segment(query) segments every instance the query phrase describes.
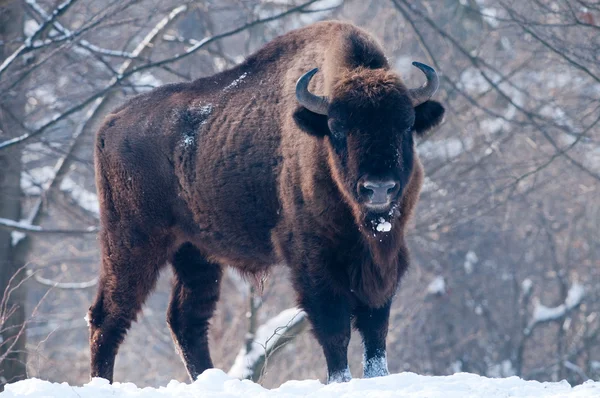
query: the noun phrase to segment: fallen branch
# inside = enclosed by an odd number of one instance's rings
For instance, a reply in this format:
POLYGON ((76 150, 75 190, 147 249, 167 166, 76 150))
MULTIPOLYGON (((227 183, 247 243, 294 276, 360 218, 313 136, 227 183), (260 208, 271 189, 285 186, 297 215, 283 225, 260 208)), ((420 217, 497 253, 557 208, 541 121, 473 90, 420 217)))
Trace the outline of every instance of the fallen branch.
POLYGON ((308 319, 306 313, 297 308, 290 308, 281 312, 276 316, 270 319, 264 324, 257 329, 252 343, 249 350, 246 346, 241 348, 228 374, 233 377, 241 379, 250 379, 254 381, 258 381, 262 374, 268 359, 275 351, 286 343, 294 339, 304 328, 308 324, 308 319))

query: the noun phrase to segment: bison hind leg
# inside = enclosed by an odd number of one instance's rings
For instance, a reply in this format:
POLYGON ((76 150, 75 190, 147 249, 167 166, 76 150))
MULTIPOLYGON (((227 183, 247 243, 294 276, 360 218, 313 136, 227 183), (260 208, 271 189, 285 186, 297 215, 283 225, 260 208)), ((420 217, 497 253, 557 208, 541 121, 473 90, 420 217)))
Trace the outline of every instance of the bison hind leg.
POLYGON ((131 248, 121 247, 114 250, 111 256, 104 255, 102 261, 102 270, 96 298, 89 310, 88 319, 90 329, 91 377, 102 377, 112 382, 115 358, 120 345, 123 341, 128 330, 142 308, 143 303, 156 284, 161 268, 166 262, 166 257, 149 250, 131 250, 131 248))
POLYGON ((171 300, 168 311, 167 319, 176 346, 192 381, 205 370, 213 367, 208 346, 208 336, 209 322, 215 310, 220 291, 220 282, 222 278, 222 269, 220 265, 207 260, 195 246, 190 243, 185 243, 177 251, 173 257, 174 280, 171 300))

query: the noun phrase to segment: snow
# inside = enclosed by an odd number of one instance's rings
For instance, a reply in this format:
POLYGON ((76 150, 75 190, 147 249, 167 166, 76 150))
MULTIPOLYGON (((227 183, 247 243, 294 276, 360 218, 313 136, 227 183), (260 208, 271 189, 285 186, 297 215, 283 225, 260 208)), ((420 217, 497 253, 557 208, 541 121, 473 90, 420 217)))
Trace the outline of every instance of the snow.
POLYGON ((459 373, 449 376, 423 376, 408 372, 381 377, 366 379, 354 379, 346 383, 336 383, 325 386, 317 380, 289 381, 274 389, 268 390, 248 380, 240 380, 232 378, 220 370, 211 369, 206 371, 192 384, 171 381, 166 387, 154 388, 139 388, 131 383, 115 383, 111 386, 106 380, 95 378, 91 382, 80 387, 48 382, 37 379, 30 379, 7 385, 5 392, 0 394, 1 398, 27 397, 32 398, 52 397, 71 398, 124 398, 215 397, 261 397, 265 398, 272 397, 290 398, 299 397, 331 398, 335 397, 354 398, 396 397, 413 398, 471 398, 475 397, 498 398, 503 397, 523 398, 527 397, 550 398, 583 398, 600 396, 600 382, 590 381, 572 388, 566 381, 558 382, 549 382, 525 381, 517 377, 501 378, 489 378, 467 373, 459 373))
POLYGON ((27 164, 30 162, 36 161, 42 159, 47 156, 52 154, 53 152, 50 147, 51 145, 48 146, 40 142, 37 142, 26 145, 23 151, 22 160, 23 164, 27 164))
POLYGON ((376 230, 379 232, 387 232, 391 231, 392 227, 391 223, 387 221, 382 217, 381 216, 378 220, 378 224, 376 226, 376 230))
POLYGON ((499 26, 499 22, 497 18, 498 16, 498 12, 495 8, 485 7, 487 8, 482 8, 481 13, 482 16, 486 23, 487 22, 492 28, 496 28, 499 26))
POLYGON ((131 80, 133 84, 137 87, 139 92, 146 92, 151 90, 162 85, 164 83, 149 72, 142 72, 140 73, 136 73, 131 76, 131 80))
POLYGON ((487 81, 482 75, 478 69, 474 67, 469 67, 464 70, 461 75, 458 83, 458 87, 470 93, 481 95, 490 89, 491 87, 487 81))
POLYGON ((524 295, 529 295, 533 286, 533 282, 528 278, 522 281, 521 286, 524 295))
POLYGON ((422 187, 421 192, 424 193, 437 191, 439 189, 439 185, 434 181, 429 178, 430 177, 425 176, 422 187))
POLYGON ((44 166, 42 167, 34 168, 21 173, 21 179, 20 183, 22 192, 27 195, 38 195, 42 193, 42 190, 46 190, 52 179, 54 178, 55 172, 53 166, 44 166))
POLYGON ((195 137, 191 135, 185 135, 183 140, 182 141, 182 146, 187 148, 193 145, 195 141, 195 137))
POLYGON ((26 237, 26 235, 24 232, 18 231, 12 231, 11 234, 11 245, 12 247, 16 247, 20 241, 26 237))
POLYGON ((209 104, 204 105, 199 107, 198 109, 199 113, 202 117, 206 118, 211 114, 213 109, 213 105, 209 103, 209 104))
MULTIPOLYGON (((200 121, 199 126, 202 126, 206 124, 213 110, 213 105, 210 103, 202 105, 196 104, 192 105, 188 108, 186 116, 200 121)), ((183 138, 181 143, 181 147, 188 148, 194 145, 196 141, 196 130, 186 130, 183 134, 183 138)), ((174 110, 172 115, 173 119, 173 123, 177 123, 182 117, 182 114, 180 110, 174 110)))
POLYGON ((349 381, 352 379, 351 373, 349 367, 347 366, 344 370, 340 371, 334 372, 328 377, 328 383, 341 383, 349 381))
POLYGON ((492 365, 488 367, 487 374, 488 377, 494 377, 494 378, 515 376, 515 372, 516 373, 511 361, 505 358, 501 363, 492 365))
POLYGON ((253 365, 276 345, 280 337, 285 334, 288 329, 300 322, 303 321, 306 314, 299 309, 294 307, 283 311, 260 326, 256 331, 254 340, 250 352, 246 352, 246 347, 241 348, 228 374, 239 379, 245 379, 251 375, 253 365))
POLYGON ((363 358, 364 377, 367 378, 382 376, 389 374, 387 363, 387 358, 385 354, 381 356, 376 356, 367 360, 366 358, 363 358))
POLYGON ((571 309, 575 307, 580 304, 583 298, 585 293, 585 289, 582 285, 578 283, 574 283, 569 290, 567 296, 565 300, 565 304, 567 309, 571 309))
MULTIPOLYGON (((306 8, 306 11, 311 11, 297 14, 294 19, 285 19, 286 26, 290 29, 293 29, 311 24, 328 18, 333 10, 343 4, 343 0, 322 0, 306 8)), ((272 17, 279 14, 282 10, 298 5, 294 2, 289 0, 272 0, 267 2, 260 2, 260 3, 254 13, 262 19, 272 17)))
POLYGON ((443 276, 438 276, 428 285, 427 290, 428 294, 437 295, 441 295, 445 294, 446 290, 446 288, 445 281, 443 276))
POLYGON ((559 318, 564 315, 565 311, 565 306, 562 304, 556 307, 547 307, 542 304, 537 302, 534 310, 533 317, 535 321, 541 322, 555 319, 559 318))
POLYGON ((98 198, 96 194, 87 190, 73 180, 69 177, 65 177, 61 183, 60 190, 69 193, 73 199, 80 207, 98 217, 99 217, 99 205, 98 198))
POLYGON ((33 19, 26 19, 24 25, 24 32, 25 36, 30 37, 39 29, 39 24, 33 19))
POLYGON ((430 140, 424 142, 417 147, 418 154, 428 159, 440 158, 443 159, 452 159, 471 149, 473 145, 473 140, 469 138, 464 139, 452 138, 434 141, 430 140))
MULTIPOLYGON (((27 195, 40 195, 48 189, 52 181, 55 177, 56 172, 55 167, 49 166, 44 166, 35 168, 22 172, 20 183, 23 193, 27 195)), ((91 213, 99 219, 99 204, 97 195, 93 192, 88 191, 83 187, 75 182, 70 176, 65 176, 60 185, 60 190, 69 194, 78 205, 85 210, 91 213)), ((13 233, 13 242, 17 241, 23 238, 13 233)))
POLYGON ((558 319, 564 316, 567 312, 580 304, 584 297, 585 293, 584 287, 578 283, 574 283, 569 290, 564 303, 554 307, 547 307, 536 300, 533 315, 533 322, 543 322, 558 319))
POLYGON ((467 274, 471 274, 473 272, 475 264, 478 262, 478 258, 475 252, 471 250, 469 250, 466 255, 465 258, 464 267, 465 271, 467 274))
POLYGON ((508 130, 510 127, 510 123, 502 118, 489 118, 481 121, 480 124, 480 128, 484 131, 490 134, 495 134, 499 132, 508 130))

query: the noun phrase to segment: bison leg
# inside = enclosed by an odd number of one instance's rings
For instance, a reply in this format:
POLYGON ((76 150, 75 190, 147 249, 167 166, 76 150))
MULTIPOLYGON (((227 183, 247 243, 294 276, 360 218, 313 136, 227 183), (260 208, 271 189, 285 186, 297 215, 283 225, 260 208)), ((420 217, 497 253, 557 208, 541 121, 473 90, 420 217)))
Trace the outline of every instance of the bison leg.
POLYGON ((300 304, 308 315, 313 327, 313 331, 324 352, 328 369, 328 383, 349 381, 352 377, 348 365, 347 353, 351 332, 351 312, 347 300, 333 293, 332 290, 313 281, 307 280, 308 276, 301 271, 303 275, 296 276, 296 285, 300 298, 300 304))
POLYGON ((206 260, 195 246, 187 242, 176 253, 173 260, 174 275, 174 285, 171 300, 168 311, 168 321, 174 341, 190 376, 193 381, 205 370, 213 367, 208 346, 208 336, 209 322, 215 309, 219 297, 220 283, 223 271, 219 265, 206 260))
POLYGON ((354 311, 354 320, 355 326, 362 336, 364 349, 363 377, 368 378, 388 375, 386 352, 386 338, 388 330, 390 307, 391 301, 382 307, 377 309, 369 308, 363 305, 358 306, 354 311))
POLYGON ((126 248, 118 249, 114 248, 110 255, 103 256, 102 268, 98 291, 95 301, 90 308, 88 315, 90 330, 91 370, 91 377, 102 377, 112 382, 115 358, 120 345, 123 341, 127 332, 140 310, 146 298, 153 288, 159 275, 160 267, 166 262, 161 260, 159 255, 148 250, 139 249, 134 252, 126 248))

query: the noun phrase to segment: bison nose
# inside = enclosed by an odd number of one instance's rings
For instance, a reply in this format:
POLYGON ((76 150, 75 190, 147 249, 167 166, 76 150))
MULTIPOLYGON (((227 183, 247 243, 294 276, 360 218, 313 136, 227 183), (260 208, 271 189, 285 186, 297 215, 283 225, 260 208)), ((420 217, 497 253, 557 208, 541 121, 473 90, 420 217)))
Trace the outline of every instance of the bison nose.
POLYGON ((366 179, 363 181, 359 182, 358 187, 359 194, 367 206, 384 206, 389 205, 393 196, 397 193, 399 185, 398 183, 392 180, 376 180, 366 179))

